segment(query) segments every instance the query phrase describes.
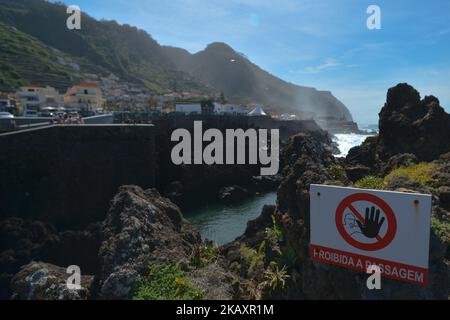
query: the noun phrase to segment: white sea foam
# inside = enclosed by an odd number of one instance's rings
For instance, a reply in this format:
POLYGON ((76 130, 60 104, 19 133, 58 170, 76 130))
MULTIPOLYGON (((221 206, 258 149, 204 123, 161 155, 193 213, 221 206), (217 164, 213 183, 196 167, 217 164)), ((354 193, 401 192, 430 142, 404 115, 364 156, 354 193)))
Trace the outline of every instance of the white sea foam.
POLYGON ((335 157, 346 157, 350 149, 356 146, 358 146, 362 144, 369 135, 365 134, 366 135, 352 133, 350 134, 335 134, 333 140, 333 141, 337 143, 340 153, 335 157))

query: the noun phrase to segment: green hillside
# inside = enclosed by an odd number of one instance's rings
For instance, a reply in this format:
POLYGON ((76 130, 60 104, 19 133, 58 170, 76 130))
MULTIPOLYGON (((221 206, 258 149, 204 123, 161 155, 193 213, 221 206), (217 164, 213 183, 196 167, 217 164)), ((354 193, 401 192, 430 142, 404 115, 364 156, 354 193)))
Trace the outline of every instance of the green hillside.
POLYGON ((41 0, 0 0, 0 30, 2 40, 0 44, 0 90, 9 90, 27 82, 49 85, 62 89, 82 78, 92 78, 113 74, 119 77, 120 81, 146 88, 155 93, 161 93, 168 90, 193 92, 216 95, 223 91, 229 101, 237 103, 258 103, 264 105, 273 112, 287 112, 291 113, 312 112, 318 116, 330 116, 340 119, 352 120, 352 116, 346 107, 328 91, 322 91, 289 83, 266 72, 224 43, 215 43, 208 45, 206 49, 195 54, 191 54, 184 49, 161 46, 146 32, 130 25, 121 25, 114 21, 98 21, 83 13, 81 20, 81 30, 69 30, 66 26, 67 14, 65 5, 41 0), (67 66, 69 62, 76 63, 77 68, 67 66), (61 64, 62 58, 66 65, 61 64))
MULTIPOLYGON (((37 52, 49 52, 43 46, 54 48, 68 55, 84 61, 80 72, 87 73, 94 73, 105 76, 113 73, 123 81, 144 86, 156 92, 160 92, 169 89, 190 90, 204 90, 203 86, 183 72, 175 71, 170 60, 165 57, 159 44, 144 31, 128 25, 120 25, 113 21, 98 21, 82 13, 82 30, 70 30, 66 28, 66 20, 68 16, 64 5, 51 3, 41 0, 0 0, 0 21, 14 28, 39 40, 41 44, 33 43, 33 47, 21 55, 22 61, 14 61, 9 65, 14 69, 16 63, 34 64, 37 52), (34 47, 41 49, 33 52, 34 47)), ((3 32, 12 42, 17 33, 3 27, 3 32)), ((14 83, 12 76, 23 74, 19 72, 15 74, 8 71, 8 74, 2 75, 10 83, 14 83)), ((46 74, 50 74, 54 71, 63 72, 47 61, 44 66, 52 65, 46 74)), ((17 39, 15 47, 28 46, 29 42, 21 43, 21 39, 17 39)), ((26 80, 35 81, 29 74, 24 74, 26 80)), ((46 54, 44 60, 50 60, 52 54, 46 54)), ((5 42, 1 47, 9 45, 5 42)), ((30 72, 35 72, 34 68, 30 72)))
POLYGON ((68 62, 75 62, 85 66, 85 69, 94 72, 99 72, 104 71, 100 68, 87 68, 85 63, 78 59, 71 58, 64 54, 48 47, 33 37, 28 35, 2 23, 0 23, 0 55, 0 90, 9 91, 19 86, 32 83, 47 84, 62 89, 77 80, 88 76, 88 73, 79 72, 68 66, 65 66, 57 62, 57 56, 68 62))

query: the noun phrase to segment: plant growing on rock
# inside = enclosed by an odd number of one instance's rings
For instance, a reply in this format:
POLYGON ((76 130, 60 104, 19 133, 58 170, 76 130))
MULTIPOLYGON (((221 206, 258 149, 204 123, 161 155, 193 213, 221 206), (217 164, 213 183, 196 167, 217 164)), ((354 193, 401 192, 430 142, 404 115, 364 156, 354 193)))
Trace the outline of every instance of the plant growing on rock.
POLYGON ((262 241, 258 249, 258 250, 244 246, 243 245, 240 249, 242 263, 241 268, 245 265, 246 274, 250 277, 254 277, 264 269, 265 251, 266 245, 266 241, 262 241))
POLYGON ((135 286, 133 297, 132 295, 133 300, 195 300, 202 299, 204 295, 202 291, 194 287, 188 278, 186 273, 182 271, 178 265, 167 263, 152 266, 149 271, 148 275, 144 277, 139 277, 135 286))
POLYGON ((356 182, 355 185, 358 188, 381 190, 385 189, 385 184, 382 178, 377 177, 373 176, 367 176, 362 179, 356 182))
POLYGON ((266 238, 269 243, 272 250, 280 255, 282 254, 279 243, 282 241, 282 229, 278 226, 275 215, 272 215, 272 222, 273 226, 265 229, 266 237, 266 238))
POLYGON ((286 280, 290 277, 287 273, 286 266, 283 266, 281 270, 276 262, 271 262, 268 268, 264 272, 264 280, 259 284, 259 288, 263 290, 269 290, 273 292, 280 290, 285 288, 286 284, 286 280))
POLYGON ((219 253, 219 249, 213 243, 209 241, 205 241, 204 243, 194 246, 192 254, 190 260, 190 264, 196 268, 205 266, 217 260, 219 253))
POLYGON ((434 164, 422 162, 418 164, 411 163, 406 166, 402 166, 392 171, 385 177, 384 182, 387 186, 392 179, 396 177, 401 176, 405 177, 424 186, 432 187, 434 181, 431 175, 434 168, 434 164))
POLYGON ((348 178, 344 168, 343 167, 343 166, 336 164, 331 164, 327 169, 332 178, 335 180, 343 182, 347 182, 348 180, 348 178))
POLYGON ((431 220, 431 227, 433 231, 436 235, 442 242, 447 247, 446 254, 447 257, 450 257, 450 223, 442 220, 436 217, 432 217, 431 220))

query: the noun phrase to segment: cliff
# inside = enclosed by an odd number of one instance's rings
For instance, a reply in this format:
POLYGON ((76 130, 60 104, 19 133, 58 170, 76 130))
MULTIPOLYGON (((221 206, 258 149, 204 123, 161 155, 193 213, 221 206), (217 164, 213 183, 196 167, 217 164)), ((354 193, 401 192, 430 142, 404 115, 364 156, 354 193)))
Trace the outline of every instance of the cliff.
POLYGON ((346 107, 328 91, 319 91, 313 88, 295 85, 284 81, 259 68, 243 55, 237 52, 225 43, 211 43, 204 50, 193 54, 179 48, 163 47, 166 53, 178 70, 185 72, 205 83, 211 84, 215 88, 222 91, 227 99, 233 102, 250 103, 258 103, 267 107, 270 111, 278 113, 297 113, 308 112, 313 113, 318 117, 324 117, 331 116, 337 119, 352 121, 352 116, 346 107))
POLYGON ((346 159, 347 163, 358 163, 370 167, 380 167, 394 155, 408 153, 415 155, 419 161, 429 161, 437 159, 440 155, 450 151, 450 117, 440 105, 439 100, 433 96, 427 96, 421 100, 419 92, 404 82, 388 90, 386 102, 379 114, 379 135, 367 139, 362 146, 353 148, 349 153, 346 159))

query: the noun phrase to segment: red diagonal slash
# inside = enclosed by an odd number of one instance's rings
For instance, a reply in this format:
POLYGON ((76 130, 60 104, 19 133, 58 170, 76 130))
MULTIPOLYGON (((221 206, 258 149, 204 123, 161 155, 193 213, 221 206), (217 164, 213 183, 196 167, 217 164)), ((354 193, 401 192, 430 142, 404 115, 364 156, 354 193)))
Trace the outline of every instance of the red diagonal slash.
MULTIPOLYGON (((361 214, 350 204, 348 207, 349 207, 349 208, 360 222, 363 224, 365 224, 365 220, 361 214)), ((379 242, 380 241, 383 239, 378 235, 377 234, 376 238, 379 242)))

